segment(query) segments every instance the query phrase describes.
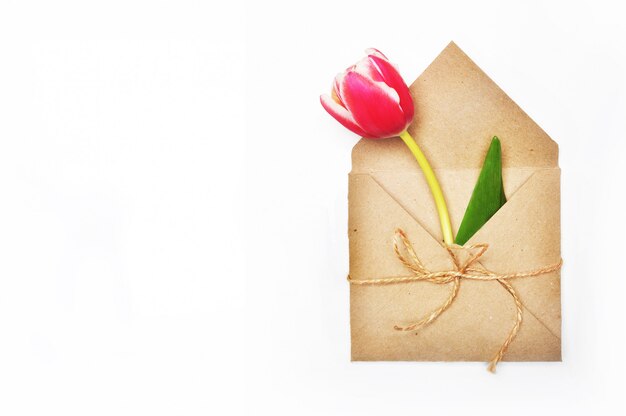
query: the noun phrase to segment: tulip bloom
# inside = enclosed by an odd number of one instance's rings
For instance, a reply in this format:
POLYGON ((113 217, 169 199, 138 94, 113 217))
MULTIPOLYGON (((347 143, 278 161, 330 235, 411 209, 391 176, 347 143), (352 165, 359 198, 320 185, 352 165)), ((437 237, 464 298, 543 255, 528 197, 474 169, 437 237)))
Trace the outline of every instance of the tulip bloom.
POLYGON ((368 55, 360 61, 335 78, 332 92, 332 96, 324 95, 320 97, 322 106, 338 121, 347 128, 360 136, 376 139, 397 136, 406 129, 413 119, 414 111, 413 102, 408 88, 397 70, 382 53, 374 49, 367 49, 368 55))
POLYGON ((367 49, 367 56, 335 78, 331 95, 321 95, 320 100, 322 105, 330 115, 351 131, 366 138, 379 139, 400 136, 414 155, 424 174, 433 196, 440 220, 444 240, 446 244, 453 244, 452 231, 447 207, 439 184, 425 156, 407 130, 414 117, 414 104, 408 88, 395 66, 377 49, 367 49))

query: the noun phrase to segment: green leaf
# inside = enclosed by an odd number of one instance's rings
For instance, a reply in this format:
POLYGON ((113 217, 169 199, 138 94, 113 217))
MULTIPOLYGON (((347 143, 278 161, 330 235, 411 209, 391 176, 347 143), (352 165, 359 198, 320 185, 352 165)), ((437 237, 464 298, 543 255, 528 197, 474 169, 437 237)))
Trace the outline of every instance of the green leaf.
POLYGON ((474 189, 456 237, 455 243, 459 245, 463 245, 496 213, 506 202, 502 178, 501 146, 498 138, 494 136, 492 140, 477 182, 474 189))

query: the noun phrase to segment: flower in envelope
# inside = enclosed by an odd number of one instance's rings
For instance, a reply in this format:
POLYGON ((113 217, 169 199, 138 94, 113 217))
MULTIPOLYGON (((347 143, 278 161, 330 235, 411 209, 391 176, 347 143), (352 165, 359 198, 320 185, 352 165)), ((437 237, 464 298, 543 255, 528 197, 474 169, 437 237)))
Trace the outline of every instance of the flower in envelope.
MULTIPOLYGON (((416 113, 407 132, 419 145, 428 158, 446 200, 452 229, 458 230, 468 214, 468 201, 473 200, 486 167, 485 153, 492 135, 501 139, 501 170, 498 164, 498 179, 506 193, 496 211, 461 245, 442 242, 440 222, 426 179, 400 139, 360 140, 353 149, 349 186, 350 297, 352 359, 356 361, 492 361, 492 370, 498 361, 557 361, 561 360, 560 261, 560 175, 557 144, 454 44, 450 43, 410 87, 416 113)), ((500 160, 500 141, 497 148, 500 160)))

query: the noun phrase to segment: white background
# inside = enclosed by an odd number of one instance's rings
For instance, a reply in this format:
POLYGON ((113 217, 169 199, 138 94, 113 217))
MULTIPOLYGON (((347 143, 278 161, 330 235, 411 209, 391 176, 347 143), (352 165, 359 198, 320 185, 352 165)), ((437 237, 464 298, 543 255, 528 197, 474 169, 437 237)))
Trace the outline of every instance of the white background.
POLYGON ((289 415, 450 414, 618 414, 624 412, 625 366, 623 239, 624 166, 626 114, 626 31, 618 2, 402 2, 256 2, 213 5, 201 1, 0 2, 0 415, 195 415, 212 414, 289 415), (398 64, 407 82, 412 81, 452 39, 560 144, 562 170, 563 286, 563 363, 502 363, 493 377, 481 363, 350 363, 347 267, 347 173, 355 137, 324 113, 317 98, 328 90, 335 74, 361 57, 364 48, 375 45, 398 64))

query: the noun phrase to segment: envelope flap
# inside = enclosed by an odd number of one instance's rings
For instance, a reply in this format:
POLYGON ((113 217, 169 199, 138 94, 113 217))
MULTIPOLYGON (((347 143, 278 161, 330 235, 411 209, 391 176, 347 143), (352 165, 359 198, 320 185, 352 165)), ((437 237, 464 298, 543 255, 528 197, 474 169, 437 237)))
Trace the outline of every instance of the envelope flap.
POLYGON ((492 136, 496 135, 502 138, 503 166, 511 167, 528 166, 557 166, 558 150, 556 143, 464 53, 454 43, 450 43, 410 87, 414 99, 416 111, 414 122, 409 130, 427 152, 434 167, 479 167, 484 157, 482 151, 475 146, 476 140, 487 140, 492 136))
POLYGON ((489 249, 480 260, 488 267, 492 267, 496 270, 507 272, 539 267, 558 262, 560 258, 560 168, 537 170, 504 206, 481 228, 476 233, 466 244, 481 243, 489 243, 489 249))
MULTIPOLYGON (((497 273, 516 273, 540 269, 558 263, 560 258, 560 169, 538 169, 520 189, 470 240, 468 244, 479 243, 489 243, 489 249, 480 260, 487 269, 497 273)), ((555 335, 560 336, 561 325, 560 304, 560 271, 533 277, 514 279, 509 281, 518 292, 525 307, 555 335)))
MULTIPOLYGON (((558 162, 558 146, 521 108, 466 55, 454 43, 450 43, 410 87, 415 105, 415 116, 409 130, 426 155, 433 168, 480 168, 484 157, 483 147, 475 144, 489 141, 494 135, 502 138, 503 167, 556 167, 558 162)), ((371 144, 362 139, 355 147, 353 153, 353 162, 357 162, 357 168, 362 165, 370 169, 387 168, 385 156, 374 153, 371 144)), ((396 142, 387 149, 394 152, 403 145, 399 139, 389 139, 396 142)), ((410 154, 397 159, 405 165, 410 158, 410 154)))
POLYGON ((349 200, 350 273, 352 279, 357 280, 407 275, 407 270, 397 258, 393 251, 392 247, 395 230, 399 228, 410 234, 414 244, 420 251, 420 255, 426 267, 436 270, 450 269, 453 265, 448 253, 442 245, 436 241, 404 207, 396 200, 371 176, 367 174, 350 174, 349 200))

